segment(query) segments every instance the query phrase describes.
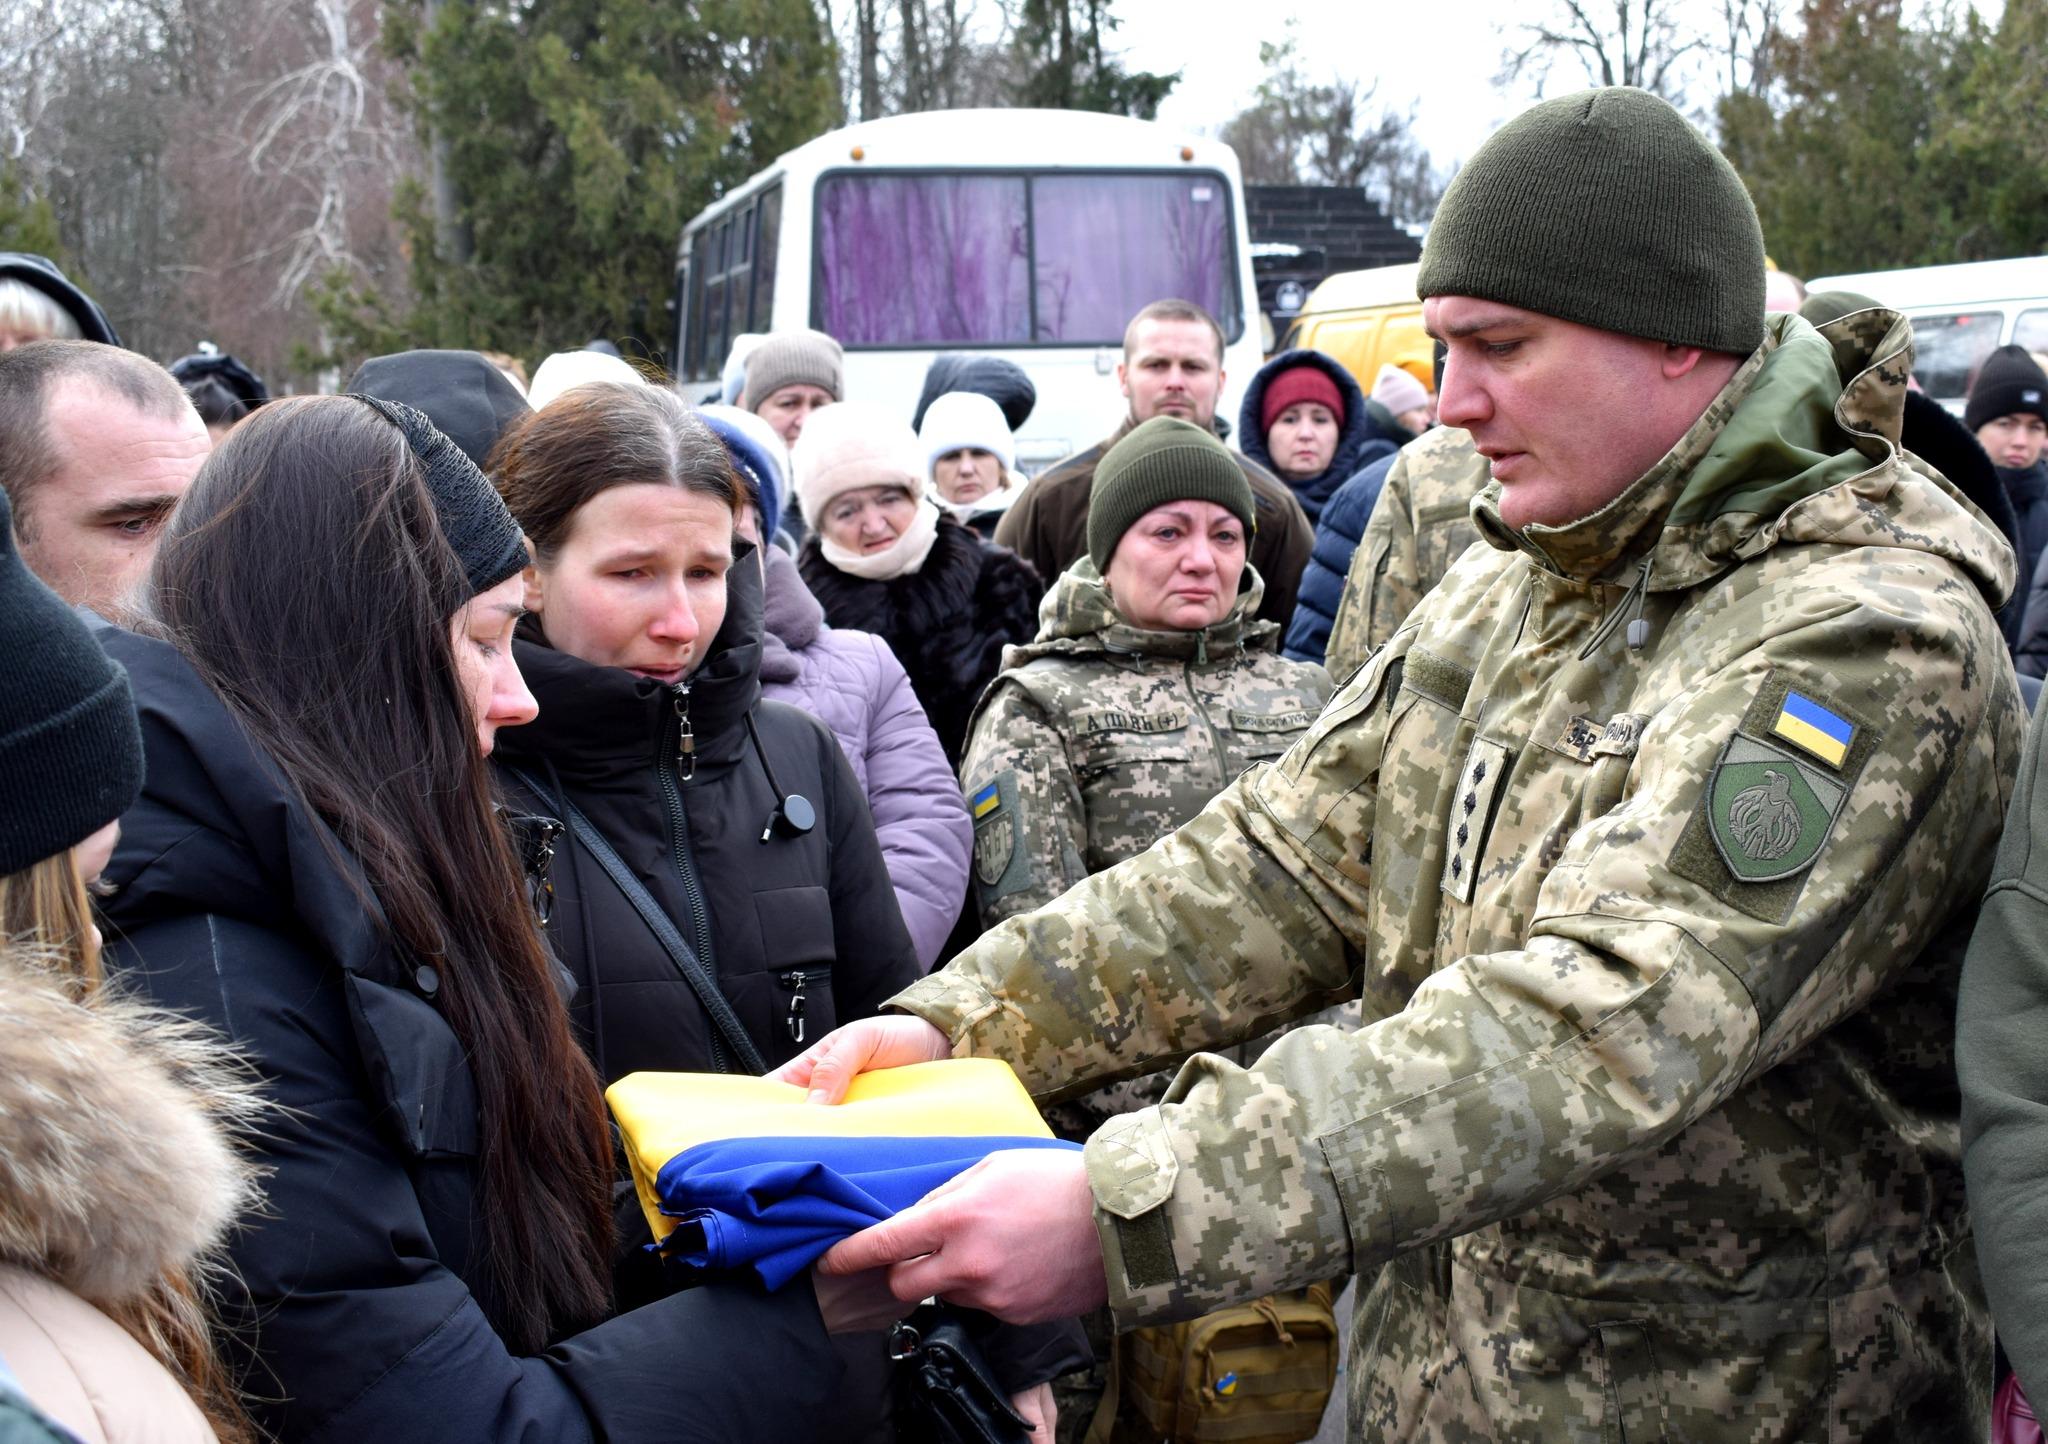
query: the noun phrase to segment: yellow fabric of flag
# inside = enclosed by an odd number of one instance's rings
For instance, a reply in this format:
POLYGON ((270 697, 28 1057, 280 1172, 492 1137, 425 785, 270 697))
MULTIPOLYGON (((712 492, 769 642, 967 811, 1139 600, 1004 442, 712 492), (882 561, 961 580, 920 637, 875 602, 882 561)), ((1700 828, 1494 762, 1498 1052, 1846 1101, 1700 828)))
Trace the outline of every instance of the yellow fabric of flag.
POLYGON ((856 1076, 843 1103, 831 1106, 808 1103, 805 1089, 763 1078, 710 1073, 638 1072, 619 1079, 605 1095, 619 1125, 635 1189, 656 1241, 665 1238, 675 1223, 661 1212, 655 1188, 656 1175, 672 1157, 699 1144, 747 1137, 1052 1137, 1051 1133, 1006 1061, 964 1057, 876 1071, 856 1076))

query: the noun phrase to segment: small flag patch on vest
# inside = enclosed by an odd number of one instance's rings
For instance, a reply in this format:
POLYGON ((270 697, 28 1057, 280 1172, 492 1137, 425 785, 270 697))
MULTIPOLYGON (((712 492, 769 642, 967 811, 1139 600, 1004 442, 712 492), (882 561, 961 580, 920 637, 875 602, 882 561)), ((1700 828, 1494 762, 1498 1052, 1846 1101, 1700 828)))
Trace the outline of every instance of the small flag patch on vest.
POLYGON ((1774 733, 1833 766, 1839 767, 1846 757, 1856 729, 1852 724, 1799 693, 1789 690, 1772 727, 1774 733))
POLYGON ((996 810, 1000 804, 1000 791, 997 783, 992 782, 975 794, 971 802, 972 815, 975 819, 979 819, 996 810))

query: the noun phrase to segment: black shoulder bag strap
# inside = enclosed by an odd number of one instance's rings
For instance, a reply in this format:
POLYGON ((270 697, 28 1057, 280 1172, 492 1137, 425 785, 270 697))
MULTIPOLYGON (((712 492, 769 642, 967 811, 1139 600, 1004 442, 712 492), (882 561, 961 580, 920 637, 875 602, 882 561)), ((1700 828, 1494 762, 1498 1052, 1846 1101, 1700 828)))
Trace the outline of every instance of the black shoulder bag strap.
POLYGON ((695 993, 713 1024, 713 1043, 723 1072, 724 1052, 736 1057, 741 1071, 756 1075, 767 1072, 765 1060, 708 971, 665 912, 590 821, 564 796, 558 799, 535 778, 520 768, 507 768, 539 801, 559 811, 576 841, 592 855, 639 914, 695 993))

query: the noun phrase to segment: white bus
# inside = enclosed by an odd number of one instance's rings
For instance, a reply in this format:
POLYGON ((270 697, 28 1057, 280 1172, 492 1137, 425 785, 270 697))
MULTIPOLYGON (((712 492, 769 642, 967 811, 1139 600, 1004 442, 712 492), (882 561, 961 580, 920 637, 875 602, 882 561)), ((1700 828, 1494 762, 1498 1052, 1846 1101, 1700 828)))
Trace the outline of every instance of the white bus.
POLYGON ((1125 411, 1113 376, 1129 316, 1149 301, 1178 296, 1209 308, 1225 330, 1227 390, 1219 415, 1234 421, 1238 400, 1263 358, 1239 164, 1223 143, 1157 123, 1083 112, 985 108, 890 117, 831 132, 785 154, 689 222, 678 252, 674 370, 688 392, 717 378, 735 335, 809 325, 836 337, 846 349, 845 394, 913 414, 930 360, 947 352, 993 353, 1021 364, 1037 389, 1037 405, 1018 437, 1019 467, 1030 473, 1113 432, 1125 411))
POLYGON ((1914 330, 1916 357, 1914 372, 1924 390, 1960 416, 1983 361, 2000 345, 2017 344, 2033 352, 2048 350, 2048 256, 1819 277, 1807 283, 1810 291, 1845 290, 1865 295, 1908 316, 1914 330))

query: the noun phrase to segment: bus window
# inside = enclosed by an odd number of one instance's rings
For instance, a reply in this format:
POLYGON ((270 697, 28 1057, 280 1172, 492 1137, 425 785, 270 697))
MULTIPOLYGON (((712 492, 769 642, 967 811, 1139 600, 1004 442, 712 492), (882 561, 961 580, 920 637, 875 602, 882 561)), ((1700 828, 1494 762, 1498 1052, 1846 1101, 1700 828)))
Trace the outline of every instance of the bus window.
POLYGON ((735 217, 728 216, 710 228, 707 271, 703 291, 705 312, 704 345, 705 366, 715 369, 721 366, 728 350, 730 335, 727 323, 728 280, 727 273, 730 236, 735 217))
POLYGON ((779 184, 762 194, 757 204, 757 225, 752 300, 749 308, 747 330, 758 333, 766 333, 773 328, 772 309, 776 276, 782 202, 782 191, 779 184))
POLYGON ((1130 316, 1149 302, 1169 297, 1193 300, 1219 319, 1230 342, 1244 331, 1232 242, 1232 216, 1226 183, 1214 174, 1070 174, 1034 176, 1032 204, 1036 298, 1036 341, 1054 344, 1120 344, 1130 316))
POLYGON ((813 295, 814 325, 849 346, 1018 343, 1030 339, 1025 240, 1025 181, 1019 177, 922 174, 831 174, 820 179, 816 194, 816 265, 813 295))
POLYGON ((1966 396, 1983 360, 1997 347, 2004 315, 1996 311, 1973 313, 1917 316, 1912 319, 1916 353, 1915 372, 1927 394, 1937 398, 1958 398, 1966 396))
POLYGON ((2013 342, 2024 349, 2037 354, 2048 353, 2048 309, 2033 309, 2021 313, 2015 324, 2013 342))

